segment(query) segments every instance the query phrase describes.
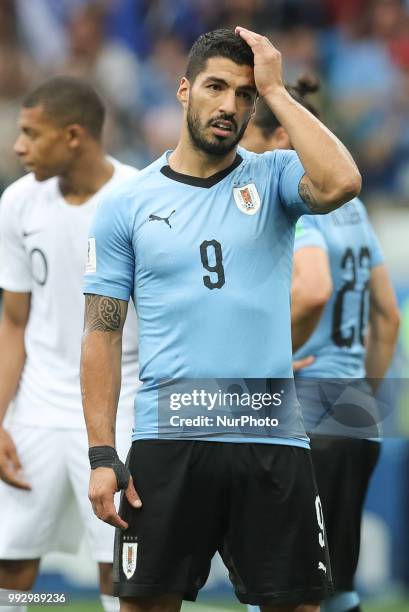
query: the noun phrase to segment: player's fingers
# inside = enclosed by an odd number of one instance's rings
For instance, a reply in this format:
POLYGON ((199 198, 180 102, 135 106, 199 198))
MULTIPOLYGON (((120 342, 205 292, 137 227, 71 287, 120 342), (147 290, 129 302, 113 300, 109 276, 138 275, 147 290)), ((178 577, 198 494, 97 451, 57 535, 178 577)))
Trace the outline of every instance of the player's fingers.
POLYGON ((113 501, 104 500, 99 503, 97 516, 102 520, 107 523, 115 527, 118 527, 122 529, 127 529, 128 525, 118 514, 115 507, 113 501))
POLYGON ((16 469, 21 469, 21 465, 19 460, 17 456, 17 452, 15 444, 9 432, 0 426, 0 463, 3 464, 10 461, 12 462, 16 469))
POLYGON ((274 46, 268 38, 240 26, 235 27, 235 33, 243 38, 252 49, 258 45, 266 45, 264 46, 275 48, 274 46))
POLYGON ((142 506, 142 502, 134 486, 132 477, 130 477, 128 486, 126 490, 125 489, 125 494, 130 505, 134 507, 135 508, 139 508, 142 506))
POLYGON ((261 42, 261 37, 258 35, 256 35, 250 31, 247 30, 238 26, 235 31, 238 36, 240 36, 254 51, 254 47, 261 42))
POLYGON ((18 471, 14 470, 10 464, 6 465, 4 464, 0 466, 0 478, 7 484, 16 488, 24 490, 31 490, 30 484, 20 475, 18 471))
POLYGON ((13 466, 16 471, 21 470, 22 470, 22 465, 18 456, 16 448, 13 443, 13 445, 9 450, 9 456, 13 466))
POLYGON ((114 511, 114 512, 106 514, 104 518, 102 520, 107 523, 113 526, 113 527, 117 527, 123 530, 124 530, 128 529, 129 525, 120 517, 116 511, 114 511))
POLYGON ((313 356, 308 356, 304 358, 299 360, 294 360, 293 363, 293 371, 296 372, 309 366, 315 361, 315 357, 313 356))
POLYGON ((104 511, 104 500, 103 496, 99 495, 93 495, 89 494, 89 499, 91 503, 94 513, 99 519, 104 520, 103 516, 104 516, 105 512, 104 511))
POLYGON ((241 35, 243 32, 243 35, 252 39, 256 41, 260 41, 264 38, 262 35, 258 34, 255 32, 241 26, 236 26, 235 31, 236 35, 241 35))
POLYGON ((120 518, 116 511, 113 499, 114 499, 113 493, 111 494, 98 494, 100 495, 90 494, 89 496, 95 515, 101 520, 115 526, 125 529, 127 528, 127 523, 120 518))
POLYGON ((102 506, 96 501, 94 501, 90 499, 93 511, 97 518, 99 518, 101 521, 102 519, 101 517, 102 513, 102 506))
POLYGON ((296 372, 303 369, 307 367, 313 363, 314 359, 313 357, 307 357, 302 359, 293 361, 293 371, 296 372))

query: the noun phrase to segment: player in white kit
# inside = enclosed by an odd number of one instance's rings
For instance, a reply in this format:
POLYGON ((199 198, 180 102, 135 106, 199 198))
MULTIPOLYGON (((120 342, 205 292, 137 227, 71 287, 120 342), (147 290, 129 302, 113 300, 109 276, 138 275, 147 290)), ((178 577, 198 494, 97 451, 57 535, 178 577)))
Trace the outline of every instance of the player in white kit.
MULTIPOLYGON (((3 309, 0 330, 0 589, 30 590, 35 580, 42 556, 49 551, 76 552, 84 525, 94 559, 99 563, 100 585, 105 611, 117 609, 117 600, 112 597, 112 564, 114 529, 94 516, 88 500, 89 469, 85 426, 80 395, 79 368, 84 306, 82 282, 87 256, 88 230, 101 195, 136 174, 137 170, 106 156, 100 143, 105 109, 95 91, 83 81, 66 77, 57 77, 41 85, 23 101, 20 119, 20 132, 14 150, 29 173, 8 187, 2 197, 0 207, 0 285, 3 289, 3 309), (3 423, 8 407, 7 426, 3 423)), ((124 338, 122 364, 122 388, 116 432, 123 459, 129 447, 134 398, 138 382, 137 335, 135 310, 131 308, 126 325, 128 329, 124 338)))

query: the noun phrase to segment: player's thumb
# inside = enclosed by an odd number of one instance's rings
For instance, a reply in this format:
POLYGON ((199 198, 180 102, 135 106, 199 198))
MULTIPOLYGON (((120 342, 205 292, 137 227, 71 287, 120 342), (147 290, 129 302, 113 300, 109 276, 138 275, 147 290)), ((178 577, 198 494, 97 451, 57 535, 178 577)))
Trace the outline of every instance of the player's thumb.
POLYGON ((127 489, 125 490, 125 494, 130 505, 134 507, 135 508, 140 508, 142 505, 139 495, 138 495, 134 486, 132 477, 130 477, 127 489))

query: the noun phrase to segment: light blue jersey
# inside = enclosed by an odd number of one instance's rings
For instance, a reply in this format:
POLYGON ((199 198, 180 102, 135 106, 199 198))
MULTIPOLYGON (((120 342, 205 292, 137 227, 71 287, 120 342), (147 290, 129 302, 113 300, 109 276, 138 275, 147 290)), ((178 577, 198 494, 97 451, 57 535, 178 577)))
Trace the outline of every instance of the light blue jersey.
POLYGON ((368 218, 365 206, 356 198, 334 212, 320 216, 304 216, 298 221, 296 229, 295 251, 305 247, 317 246, 325 250, 328 255, 333 285, 333 293, 325 308, 319 323, 311 337, 295 354, 295 360, 311 355, 315 356, 315 362, 310 366, 297 372, 297 376, 319 378, 365 378, 365 354, 364 339, 369 317, 369 294, 368 289, 371 270, 384 262, 380 246, 368 218))
MULTIPOLYGON (((101 203, 90 232, 90 260, 85 281, 85 292, 125 300, 134 299, 139 321, 139 347, 141 387, 137 394, 134 439, 157 437, 162 399, 178 388, 178 381, 185 381, 184 391, 192 380, 200 381, 205 387, 234 389, 238 380, 246 380, 250 389, 254 380, 285 379, 292 381, 292 365, 290 319, 290 292, 295 225, 299 216, 310 211, 298 194, 298 186, 304 171, 297 155, 292 151, 277 151, 259 155, 240 149, 235 162, 225 170, 205 179, 183 175, 171 170, 166 153, 120 189, 116 189, 101 203)), ((193 435, 184 429, 184 437, 237 442, 250 441, 289 444, 309 447, 295 395, 290 393, 282 401, 280 423, 265 435, 243 436, 242 429, 229 435, 205 426, 193 435)), ((179 401, 179 408, 173 408, 176 417, 183 413, 184 405, 179 401)), ((170 428, 166 437, 173 437, 170 428)))

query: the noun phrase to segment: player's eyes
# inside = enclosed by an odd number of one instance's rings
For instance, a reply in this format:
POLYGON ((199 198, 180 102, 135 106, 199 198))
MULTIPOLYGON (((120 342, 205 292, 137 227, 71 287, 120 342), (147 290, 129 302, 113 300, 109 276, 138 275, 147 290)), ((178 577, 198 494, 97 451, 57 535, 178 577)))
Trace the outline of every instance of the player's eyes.
POLYGON ((22 132, 26 137, 32 140, 33 140, 37 137, 38 133, 28 128, 25 129, 23 129, 22 132))
POLYGON ((221 86, 218 84, 214 83, 209 85, 208 84, 208 88, 213 90, 214 91, 219 91, 221 90, 221 86))

